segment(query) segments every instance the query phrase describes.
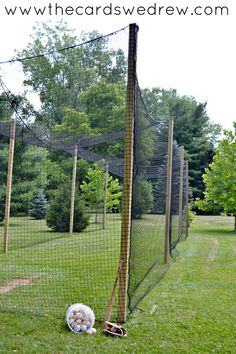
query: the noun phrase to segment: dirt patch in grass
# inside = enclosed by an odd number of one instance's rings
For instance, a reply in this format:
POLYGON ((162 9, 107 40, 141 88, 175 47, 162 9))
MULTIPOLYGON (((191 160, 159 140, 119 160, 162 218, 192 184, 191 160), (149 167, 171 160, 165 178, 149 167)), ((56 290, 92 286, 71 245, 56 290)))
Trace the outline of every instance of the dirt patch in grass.
POLYGON ((32 281, 31 279, 12 279, 8 281, 0 287, 0 294, 6 293, 16 288, 16 287, 29 285, 33 282, 32 281))

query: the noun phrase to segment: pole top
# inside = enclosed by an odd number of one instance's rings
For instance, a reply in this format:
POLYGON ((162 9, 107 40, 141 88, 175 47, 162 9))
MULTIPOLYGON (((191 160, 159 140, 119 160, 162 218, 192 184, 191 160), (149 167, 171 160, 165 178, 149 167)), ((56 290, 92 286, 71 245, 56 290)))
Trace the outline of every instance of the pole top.
POLYGON ((131 23, 130 25, 129 23, 129 28, 135 28, 138 33, 139 29, 139 26, 135 23, 131 23))

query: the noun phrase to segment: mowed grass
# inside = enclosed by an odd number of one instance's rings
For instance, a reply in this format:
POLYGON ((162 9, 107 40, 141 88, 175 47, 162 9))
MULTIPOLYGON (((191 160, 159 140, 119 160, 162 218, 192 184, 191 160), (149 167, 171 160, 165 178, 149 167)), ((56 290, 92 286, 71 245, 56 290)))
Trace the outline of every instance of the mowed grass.
POLYGON ((0 308, 4 311, 26 312, 36 314, 63 318, 66 310, 69 305, 76 302, 84 302, 95 309, 98 318, 104 317, 105 306, 109 296, 114 279, 118 263, 120 239, 120 216, 116 214, 108 216, 107 228, 103 230, 101 223, 92 223, 84 232, 71 235, 67 233, 56 233, 49 230, 46 225, 44 220, 40 221, 24 218, 12 218, 11 222, 8 254, 0 253, 0 287, 12 279, 30 279, 32 283, 28 286, 20 286, 9 292, 0 295, 0 308))
MULTIPOLYGON (((100 353, 236 353, 236 247, 236 235, 233 231, 233 219, 228 217, 203 217, 196 217, 193 227, 191 227, 187 241, 178 246, 180 255, 162 280, 140 304, 143 312, 136 312, 127 323, 128 338, 109 338, 102 335, 101 324, 95 324, 99 332, 93 336, 79 335, 69 332, 63 319, 40 317, 29 314, 10 313, 0 313, 0 353, 100 353)), ((41 246, 37 245, 33 254, 36 258, 41 246)), ((12 262, 18 259, 12 255, 12 262)))

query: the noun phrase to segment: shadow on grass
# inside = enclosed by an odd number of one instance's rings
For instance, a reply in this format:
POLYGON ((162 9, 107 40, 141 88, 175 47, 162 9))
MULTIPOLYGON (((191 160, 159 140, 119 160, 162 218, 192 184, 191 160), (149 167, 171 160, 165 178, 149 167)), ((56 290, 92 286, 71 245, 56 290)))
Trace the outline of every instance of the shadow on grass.
POLYGON ((35 241, 33 241, 23 245, 16 245, 10 246, 9 252, 14 251, 21 249, 31 248, 32 247, 41 245, 45 244, 49 244, 53 242, 54 241, 64 238, 66 236, 60 236, 50 239, 35 241))
MULTIPOLYGON (((9 225, 9 228, 19 228, 23 226, 20 224, 13 223, 9 225)), ((4 223, 0 223, 0 228, 4 228, 4 223)))
POLYGON ((205 228, 207 229, 201 229, 201 233, 205 233, 209 235, 216 236, 235 236, 236 238, 236 231, 232 230, 225 229, 221 228, 211 229, 205 228))

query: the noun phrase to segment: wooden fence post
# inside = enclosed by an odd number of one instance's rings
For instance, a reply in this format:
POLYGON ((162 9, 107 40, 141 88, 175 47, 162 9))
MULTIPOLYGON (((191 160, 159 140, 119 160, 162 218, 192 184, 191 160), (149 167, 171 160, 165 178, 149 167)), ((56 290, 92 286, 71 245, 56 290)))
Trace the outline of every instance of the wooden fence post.
POLYGON ((73 233, 74 219, 74 215, 75 197, 76 182, 77 166, 77 161, 78 145, 76 144, 74 145, 73 156, 73 167, 72 174, 71 193, 71 199, 70 216, 69 233, 71 234, 73 233))
POLYGON ((129 27, 129 42, 128 65, 128 78, 127 85, 126 108, 126 120, 125 129, 126 133, 125 140, 124 165, 123 193, 122 216, 121 236, 120 255, 120 262, 122 262, 122 266, 119 279, 118 304, 117 317, 117 322, 122 323, 126 322, 127 312, 127 298, 128 282, 129 260, 130 235, 131 225, 132 186, 133 170, 133 157, 134 135, 135 98, 136 94, 136 71, 137 49, 137 44, 138 26, 132 23, 129 27))
POLYGON ((10 132, 9 154, 8 165, 7 186, 6 192, 5 213, 4 233, 3 240, 3 249, 4 253, 8 253, 9 239, 9 232, 10 214, 11 200, 12 180, 13 165, 14 157, 15 136, 16 128, 16 119, 12 119, 11 123, 10 132))
POLYGON ((108 173, 109 169, 109 165, 107 161, 106 160, 105 167, 105 175, 104 192, 104 198, 103 215, 103 229, 107 228, 106 227, 106 220, 107 204, 107 191, 108 185, 109 171, 108 173))
POLYGON ((189 221, 188 216, 189 200, 189 164, 187 160, 186 163, 186 238, 188 237, 188 233, 189 221))
POLYGON ((179 216, 178 235, 178 239, 180 240, 182 233, 182 228, 183 210, 183 173, 184 155, 184 148, 182 145, 179 149, 180 168, 179 179, 180 177, 179 188, 179 216))
POLYGON ((165 228, 165 232, 164 253, 164 264, 168 264, 169 246, 170 241, 169 239, 170 235, 171 209, 171 202, 172 180, 172 171, 173 149, 173 127, 174 123, 173 118, 169 119, 168 130, 168 150, 167 171, 167 175, 166 196, 166 209, 165 228))

